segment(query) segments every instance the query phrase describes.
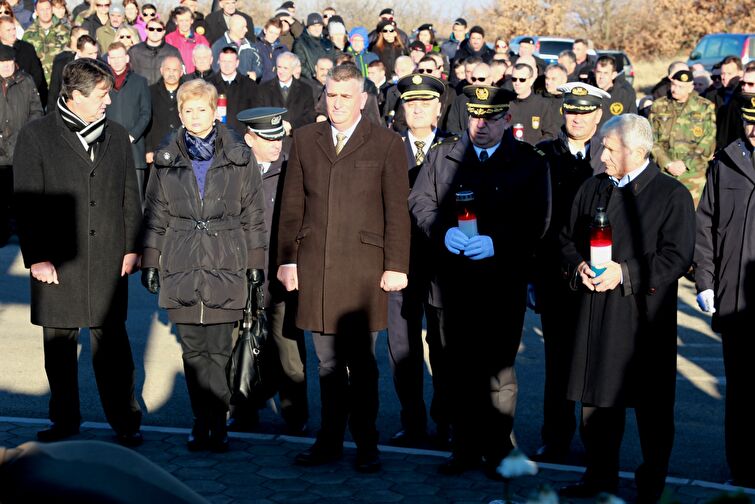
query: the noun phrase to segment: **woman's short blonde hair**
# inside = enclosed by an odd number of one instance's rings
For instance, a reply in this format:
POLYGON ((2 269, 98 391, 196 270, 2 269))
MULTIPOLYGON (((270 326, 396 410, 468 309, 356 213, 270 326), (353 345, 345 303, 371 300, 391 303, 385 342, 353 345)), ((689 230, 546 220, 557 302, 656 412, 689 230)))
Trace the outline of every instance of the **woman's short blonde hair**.
POLYGON ((177 96, 178 109, 181 111, 185 102, 190 100, 201 99, 207 99, 210 107, 213 111, 217 109, 218 94, 215 86, 201 79, 193 79, 182 84, 178 89, 177 96))

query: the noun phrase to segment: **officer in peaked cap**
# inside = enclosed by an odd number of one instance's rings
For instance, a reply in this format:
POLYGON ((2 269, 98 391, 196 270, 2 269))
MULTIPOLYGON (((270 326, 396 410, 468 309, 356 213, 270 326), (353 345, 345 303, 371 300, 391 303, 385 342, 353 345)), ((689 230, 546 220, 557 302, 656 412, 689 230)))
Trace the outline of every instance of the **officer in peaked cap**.
POLYGON ((549 188, 548 169, 543 155, 532 146, 518 141, 508 132, 510 124, 509 104, 515 97, 510 91, 488 86, 466 86, 463 91, 468 98, 468 128, 458 140, 449 139, 431 149, 410 194, 409 205, 414 220, 428 242, 433 271, 428 301, 437 314, 434 320, 428 317, 428 328, 434 322, 440 335, 440 360, 453 372, 446 384, 448 410, 453 430, 452 455, 439 469, 442 474, 458 474, 482 466, 489 476, 496 477, 495 468, 512 449, 511 436, 517 391, 514 363, 522 332, 527 292, 528 268, 524 268, 546 228, 549 214, 549 188), (476 233, 464 225, 466 233, 459 228, 457 197, 462 191, 475 197, 471 208, 476 220, 476 233))
MULTIPOLYGON (((392 436, 390 443, 397 446, 424 447, 427 439, 427 415, 423 392, 423 360, 422 326, 423 314, 429 319, 427 338, 433 375, 434 394, 430 413, 436 425, 438 448, 447 448, 450 422, 442 386, 447 367, 437 358, 441 349, 432 307, 426 305, 431 270, 428 266, 429 249, 425 239, 417 228, 413 226, 411 235, 409 285, 402 291, 389 293, 388 316, 388 344, 395 389, 401 406, 401 429, 392 436)), ((413 74, 404 77, 397 82, 397 89, 403 102, 402 111, 407 123, 407 129, 403 136, 405 147, 410 186, 414 183, 432 146, 445 139, 447 135, 437 129, 438 119, 442 108, 441 97, 445 90, 445 83, 429 74, 413 74)))
POLYGON ((742 105, 742 119, 745 124, 755 124, 755 94, 743 94, 743 98, 745 99, 742 105))
POLYGON ((596 135, 603 115, 603 104, 610 95, 598 87, 575 81, 558 87, 558 92, 562 93, 562 124, 557 137, 537 143, 537 148, 543 151, 550 168, 552 195, 552 209, 550 226, 536 253, 536 263, 541 265, 534 274, 535 308, 540 314, 545 348, 545 382, 543 408, 542 444, 533 457, 540 462, 562 463, 567 457, 576 428, 575 403, 566 398, 578 302, 578 294, 570 288, 563 275, 559 234, 570 214, 573 200, 583 182, 604 169, 600 158, 604 146, 596 135))
MULTIPOLYGON (((287 158, 282 149, 283 140, 286 136, 283 124, 283 116, 288 110, 278 107, 243 109, 236 118, 248 128, 244 138, 252 153, 251 165, 261 173, 265 198, 265 222, 270 240, 265 268, 265 309, 268 317, 271 336, 277 350, 282 373, 272 373, 280 377, 277 389, 279 393, 282 414, 290 434, 299 435, 305 431, 308 418, 308 407, 306 377, 304 367, 306 359, 303 332, 294 325, 297 303, 296 291, 288 293, 276 277, 277 230, 273 229, 273 222, 277 222, 280 209, 279 199, 287 158)), ((258 419, 257 411, 260 402, 252 401, 234 408, 230 425, 231 430, 251 430, 258 419)))

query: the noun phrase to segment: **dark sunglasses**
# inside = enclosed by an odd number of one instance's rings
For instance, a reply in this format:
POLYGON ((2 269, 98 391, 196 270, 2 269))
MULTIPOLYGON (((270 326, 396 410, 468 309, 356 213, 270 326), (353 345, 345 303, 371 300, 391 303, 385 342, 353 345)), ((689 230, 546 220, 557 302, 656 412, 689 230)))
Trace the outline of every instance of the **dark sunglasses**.
POLYGON ((750 82, 742 80, 741 83, 742 87, 751 87, 755 86, 755 82, 750 82))
POLYGON ((0 10, 0 15, 8 15, 9 13, 8 11, 4 10, 0 10))
POLYGON ((147 29, 148 31, 157 32, 163 32, 165 29, 161 27, 148 27, 147 29))
POLYGON ((119 39, 132 39, 132 35, 123 34, 125 35, 119 35, 119 39))
POLYGON ((435 70, 423 68, 419 68, 418 70, 417 68, 417 73, 422 74, 430 74, 435 70))
POLYGON ((108 7, 108 9, 111 5, 110 3, 104 4, 97 3, 96 6, 97 7, 108 7))
POLYGON ((143 12, 142 15, 142 17, 155 17, 156 15, 156 13, 154 12, 143 12))
POLYGON ((523 83, 527 81, 529 79, 525 78, 516 78, 512 77, 512 82, 518 82, 523 83))
POLYGON ((473 83, 479 82, 483 83, 489 78, 485 77, 470 77, 469 81, 473 83))
POLYGON ((385 33, 393 33, 396 31, 393 29, 383 29, 382 32, 385 33))
POLYGON ((508 46, 504 44, 497 44, 496 47, 499 48, 504 49, 508 48, 508 46))
POLYGON ((719 75, 712 75, 711 78, 712 81, 719 81, 721 80, 721 76, 719 75))

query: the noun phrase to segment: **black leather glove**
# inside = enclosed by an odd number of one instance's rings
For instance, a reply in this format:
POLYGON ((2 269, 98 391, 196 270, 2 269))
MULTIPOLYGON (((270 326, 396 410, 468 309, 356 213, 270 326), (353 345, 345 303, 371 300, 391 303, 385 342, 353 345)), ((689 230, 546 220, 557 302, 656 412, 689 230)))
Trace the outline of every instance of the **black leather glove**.
POLYGON ((265 278, 263 269, 247 269, 247 277, 249 281, 253 286, 258 287, 264 284, 265 278))
POLYGON ((141 283, 150 293, 155 294, 159 292, 160 285, 158 269, 156 268, 149 267, 147 268, 142 268, 141 283))

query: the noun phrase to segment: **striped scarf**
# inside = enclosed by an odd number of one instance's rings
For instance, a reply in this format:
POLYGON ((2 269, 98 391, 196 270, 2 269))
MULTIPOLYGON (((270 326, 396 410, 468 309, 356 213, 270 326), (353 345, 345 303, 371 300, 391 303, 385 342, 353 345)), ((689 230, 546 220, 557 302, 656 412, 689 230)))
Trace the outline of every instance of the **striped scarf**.
POLYGON ((91 157, 93 146, 102 136, 105 127, 106 115, 104 115, 99 119, 91 123, 87 123, 77 115, 70 110, 66 104, 64 98, 60 96, 57 102, 58 110, 64 123, 69 130, 80 135, 89 146, 87 150, 91 157))

